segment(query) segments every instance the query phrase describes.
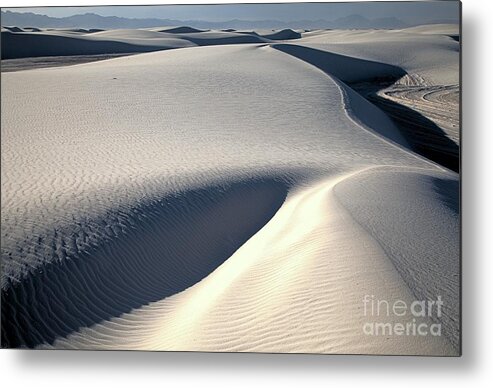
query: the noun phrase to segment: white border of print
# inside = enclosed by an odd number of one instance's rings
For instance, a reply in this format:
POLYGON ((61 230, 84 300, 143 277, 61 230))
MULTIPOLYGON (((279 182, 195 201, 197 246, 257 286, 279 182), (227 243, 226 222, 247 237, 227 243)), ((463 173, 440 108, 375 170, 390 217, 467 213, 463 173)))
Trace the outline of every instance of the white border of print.
MULTIPOLYGON (((493 61, 491 42, 493 38, 492 3, 481 0, 463 0, 463 164, 462 176, 463 192, 463 357, 457 358, 346 356, 311 356, 236 354, 109 352, 75 352, 0 350, 0 376, 3 387, 53 387, 69 385, 74 388, 167 386, 232 387, 270 386, 295 387, 330 386, 397 387, 445 386, 449 388, 469 385, 486 386, 493 378, 490 358, 493 347, 493 309, 489 300, 493 292, 493 261, 491 257, 491 232, 493 185, 491 180, 493 133, 491 129, 491 91, 493 87, 490 66, 493 61)), ((204 0, 20 0, 0 0, 1 7, 26 6, 38 7, 50 5, 63 6, 97 5, 231 3, 240 1, 204 0)))

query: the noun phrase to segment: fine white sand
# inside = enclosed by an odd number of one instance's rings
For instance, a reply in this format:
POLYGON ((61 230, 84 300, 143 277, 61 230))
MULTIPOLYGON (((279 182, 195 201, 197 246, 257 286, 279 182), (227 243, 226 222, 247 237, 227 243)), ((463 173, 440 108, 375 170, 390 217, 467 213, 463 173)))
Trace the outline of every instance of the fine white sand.
MULTIPOLYGON (((303 38, 296 41, 297 45, 328 52, 331 56, 335 53, 396 66, 408 73, 389 89, 379 91, 380 96, 402 105, 410 107, 430 120, 443 130, 452 141, 459 145, 459 42, 453 38, 459 36, 458 25, 446 25, 440 24, 414 27, 401 30, 392 30, 316 31, 304 34, 303 38)), ((348 82, 358 81, 345 77, 348 82)))
MULTIPOLYGON (((61 32, 51 33, 58 38, 158 46, 167 44, 181 48, 64 67, 2 73, 2 291, 2 336, 13 346, 71 348, 453 355, 459 352, 459 258, 458 175, 410 151, 407 142, 385 114, 343 83, 385 77, 419 77, 438 86, 451 84, 457 67, 456 45, 442 35, 408 31, 354 32, 322 31, 293 36, 294 31, 280 32, 278 36, 229 32, 152 29, 135 31, 61 32), (444 298, 443 336, 367 336, 364 331, 363 297, 368 294, 388 301, 444 298), (403 42, 422 51, 398 60, 403 42), (179 46, 169 39, 185 40, 190 47, 179 46), (429 60, 427 53, 443 50, 429 60)), ((385 322, 409 321, 409 314, 404 317, 387 316, 385 322)))

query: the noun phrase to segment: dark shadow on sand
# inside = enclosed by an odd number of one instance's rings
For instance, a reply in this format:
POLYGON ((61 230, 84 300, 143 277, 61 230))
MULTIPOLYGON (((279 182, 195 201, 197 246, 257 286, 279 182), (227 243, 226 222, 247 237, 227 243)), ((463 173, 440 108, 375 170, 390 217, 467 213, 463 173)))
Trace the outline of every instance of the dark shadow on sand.
POLYGON ((458 173, 460 168, 459 155, 459 146, 452 140, 447 135, 440 127, 420 113, 404 105, 378 95, 377 92, 391 85, 384 83, 375 82, 370 85, 354 84, 348 84, 350 86, 383 111, 389 116, 400 130, 402 134, 409 143, 414 151, 427 158, 445 167, 458 173))
POLYGON ((444 179, 435 178, 433 181, 435 191, 438 193, 441 200, 448 208, 458 215, 460 210, 460 184, 459 180, 444 179))
POLYGON ((12 33, 4 30, 1 34, 1 59, 9 59, 39 57, 108 54, 135 53, 149 52, 173 48, 166 46, 148 46, 115 41, 94 40, 82 39, 78 37, 69 37, 52 35, 48 35, 40 33, 12 33))
POLYGON ((157 301, 182 291, 198 282, 213 271, 268 222, 284 202, 289 184, 273 178, 265 178, 235 182, 222 186, 202 188, 163 198, 133 210, 132 227, 129 231, 111 239, 88 252, 44 265, 25 277, 21 282, 10 282, 6 290, 2 290, 1 300, 2 306, 1 334, 2 348, 33 347, 44 343, 51 344, 58 337, 63 337, 77 330, 121 315, 151 302, 157 301))
POLYGON ((328 74, 336 77, 360 94, 383 111, 391 118, 406 140, 411 145, 412 150, 429 159, 456 172, 459 172, 459 146, 436 124, 418 112, 406 106, 382 97, 377 94, 380 90, 385 89, 407 74, 404 70, 398 67, 386 64, 341 55, 325 51, 302 46, 286 44, 281 44, 273 46, 277 49, 309 63, 328 74), (355 71, 347 71, 348 67, 355 71))

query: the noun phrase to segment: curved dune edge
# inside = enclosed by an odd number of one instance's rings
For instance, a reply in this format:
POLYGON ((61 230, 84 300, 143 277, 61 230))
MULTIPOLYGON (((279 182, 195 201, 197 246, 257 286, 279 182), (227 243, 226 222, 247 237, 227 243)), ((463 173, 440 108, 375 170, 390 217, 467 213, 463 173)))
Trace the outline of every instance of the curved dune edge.
MULTIPOLYGON (((250 54, 259 55, 256 51, 262 51, 262 55, 265 57, 273 56, 278 62, 283 63, 286 58, 289 64, 291 61, 304 64, 300 69, 312 76, 316 76, 322 81, 327 80, 327 84, 334 93, 333 97, 336 101, 340 99, 343 103, 339 109, 339 104, 335 104, 338 108, 338 114, 341 118, 343 122, 341 125, 345 125, 349 124, 347 128, 355 138, 355 142, 346 142, 342 141, 340 145, 344 147, 349 146, 355 147, 357 145, 360 147, 359 152, 361 152, 361 148, 370 145, 381 151, 381 147, 386 153, 386 157, 388 153, 393 158, 381 158, 379 154, 376 159, 376 163, 384 161, 390 161, 397 158, 403 163, 413 163, 414 161, 419 162, 422 166, 426 166, 427 162, 421 158, 410 158, 408 153, 402 147, 396 147, 392 150, 387 151, 388 148, 386 143, 381 142, 383 138, 380 136, 375 136, 375 138, 370 138, 363 135, 361 137, 361 144, 356 144, 356 136, 362 127, 359 123, 354 120, 354 116, 345 105, 347 97, 344 94, 340 84, 334 79, 321 72, 317 69, 309 65, 305 66, 305 62, 295 59, 291 59, 291 57, 278 52, 277 50, 273 50, 269 47, 263 46, 254 46, 250 47, 241 48, 241 52, 247 52, 250 54), (347 115, 350 120, 345 119, 347 115)), ((126 65, 128 62, 137 61, 141 63, 146 63, 146 60, 150 59, 154 60, 159 57, 167 57, 167 53, 155 53, 151 54, 142 54, 130 59, 114 59, 111 63, 105 63, 80 65, 79 69, 75 68, 69 69, 53 69, 55 73, 59 71, 65 75, 70 75, 69 79, 72 79, 72 75, 78 70, 87 70, 91 71, 106 67, 107 68, 111 67, 112 70, 118 68, 118 65, 126 65)), ((34 82, 40 75, 44 76, 51 75, 52 72, 47 70, 39 70, 39 76, 38 75, 38 71, 34 72, 27 72, 24 74, 17 74, 16 77, 25 76, 29 76, 34 82)), ((174 54, 195 54, 196 50, 202 53, 209 52, 209 49, 205 50, 200 48, 192 48, 194 49, 181 50, 180 52, 176 51, 174 54)), ((146 191, 142 190, 146 188, 150 189, 151 181, 146 181, 146 182, 139 195, 140 196, 147 196, 146 191)), ((373 160, 369 159, 368 155, 364 155, 361 161, 356 162, 359 164, 366 163, 364 164, 373 163, 373 160)), ((319 136, 320 131, 315 127, 309 135, 312 136, 314 135, 319 136)), ((361 99, 361 102, 371 108, 371 104, 363 99, 361 99)), ((160 187, 168 182, 162 179, 158 182, 160 187)), ((57 139, 52 138, 50 132, 46 138, 56 142, 57 139)), ((228 50, 236 50, 240 51, 239 47, 228 47, 228 50)), ((286 147, 290 154, 297 149, 289 149, 286 147)), ((347 156, 340 152, 336 155, 341 155, 341 158, 347 156)), ((348 157, 352 165, 355 160, 350 157, 348 157)), ((304 169, 304 173, 311 175, 306 168, 304 169)), ((343 169, 349 169, 353 167, 346 165, 343 169)), ((155 183, 154 181, 152 190, 156 190, 155 183)), ((94 157, 99 157, 98 153, 94 153, 94 157)), ((39 253, 37 249, 30 253, 39 253)), ((293 141, 300 140, 296 136, 293 141)), ((79 168, 78 162, 74 164, 79 168)), ((116 190, 121 189, 117 185, 116 190)), ((111 205, 108 211, 110 211, 113 205, 111 205)), ((78 205, 76 203, 69 206, 72 206, 78 205)), ((109 219, 110 223, 115 220, 109 219)), ((130 70, 135 70, 135 66, 130 70)), ((24 139, 21 144, 25 144, 24 139)), ((82 162, 86 162, 82 157, 82 162)), ((111 158, 109 162, 114 162, 111 158)), ((70 177, 72 181, 75 177, 70 177)), ((126 187, 121 187, 122 191, 126 187)), ((123 141, 122 146, 126 145, 123 141)), ((132 201, 137 200, 134 197, 132 201)), ((66 257, 63 254, 61 258, 66 257)), ((210 51, 216 50, 211 48, 210 51)), ((272 170, 270 167, 267 171, 272 170)), ((78 249, 79 245, 80 244, 76 244, 78 249)), ((327 128, 331 130, 335 128, 327 128)), ((120 162, 124 162, 123 158, 120 162)), ((304 156, 304 153, 299 155, 304 156)), ((124 205, 129 207, 129 204, 124 205)), ((356 94, 351 97, 357 96, 356 94)), ((100 185, 105 183, 101 182, 100 185)), ((239 54, 235 55, 239 57, 239 54)), ((113 78, 114 81, 117 78, 113 78)), ((267 113, 270 115, 270 111, 267 113)), ((313 141, 312 144, 316 144, 313 141)), ((363 148, 365 152, 367 150, 363 148)), ((98 149, 97 151, 102 151, 98 149)), ((322 171, 321 169, 318 173, 322 171)), ((57 97, 56 101, 58 101, 57 97)), ((117 219, 118 223, 119 219, 117 219)))
MULTIPOLYGON (((243 34, 235 32, 209 31, 194 31, 186 27, 160 31, 150 30, 106 30, 90 32, 61 31, 23 32, 5 28, 1 33, 2 37, 2 59, 12 59, 57 56, 91 55, 152 52, 164 50, 198 46, 265 43, 271 42, 269 38, 258 35, 243 34)), ((273 34, 273 39, 282 39, 275 37, 279 35, 273 34)), ((288 38, 285 32, 281 31, 284 35, 288 38)))
MULTIPOLYGON (((389 259, 375 241, 357 225, 336 200, 333 193, 334 185, 353 175, 349 172, 289 194, 289 199, 268 224, 223 264, 236 281, 214 282, 216 272, 222 273, 222 267, 188 290, 98 325, 83 329, 65 339, 58 339, 53 346, 91 348, 117 348, 144 349, 269 351, 349 353, 426 354, 453 354, 450 346, 442 339, 425 343, 412 339, 411 343, 394 340, 385 344, 382 338, 370 339, 361 336, 358 316, 362 303, 356 292, 369 290, 362 285, 354 286, 368 271, 371 293, 380 290, 404 297, 410 293, 389 259), (366 267, 368 253, 370 263, 375 262, 374 271, 366 267), (246 260, 234 259, 238 255, 246 260), (391 285, 387 284, 388 272, 391 285)), ((396 145, 403 152, 402 163, 412 163, 413 158, 403 157, 410 152, 396 145)), ((416 165, 437 167, 417 156, 416 165)), ((348 116, 360 127, 352 112, 345 109, 348 116)), ((342 101, 346 97, 339 85, 342 101)))
MULTIPOLYGON (((444 337, 394 336, 369 336, 362 331, 365 323, 374 319, 363 314, 363 299, 365 295, 375 295, 382 299, 412 302, 414 297, 379 244, 356 222, 340 203, 334 194, 334 186, 354 176, 356 172, 338 176, 292 192, 285 203, 272 219, 227 260, 207 277, 183 292, 111 320, 80 331, 54 343, 53 348, 231 351, 318 353, 451 355, 456 352, 444 337)), ((394 323, 397 319, 391 316, 385 321, 394 323)), ((398 320, 413 320, 410 315, 398 320)))
MULTIPOLYGON (((380 109, 346 84, 356 82, 367 82, 377 79, 391 79, 400 83, 412 81, 415 76, 409 76, 404 69, 397 66, 370 60, 349 56, 296 44, 277 43, 269 45, 270 47, 290 55, 320 70, 328 76, 337 86, 341 95, 342 105, 347 117, 362 130, 375 136, 382 141, 427 164, 416 167, 417 171, 428 171, 434 176, 444 175, 436 171, 437 169, 453 179, 457 178, 457 174, 430 160, 414 152, 390 118, 380 109)), ((435 98, 434 93, 438 94, 438 98, 448 99, 449 94, 448 89, 454 90, 455 86, 438 87, 432 92, 427 91, 423 99, 428 100, 435 98)), ((356 173, 360 175, 368 170, 388 167, 400 170, 406 166, 398 166, 376 165, 356 173)), ((458 202, 453 200, 454 206, 458 206, 458 202)), ((456 207, 455 212, 459 211, 456 207)))
POLYGON ((335 81, 340 90, 344 107, 348 116, 359 126, 383 137, 411 151, 410 146, 387 115, 349 87, 343 82, 362 82, 380 78, 398 79, 406 74, 404 70, 395 66, 338 54, 297 45, 285 44, 274 44, 273 48, 292 56, 309 64, 325 73, 335 81))
POLYGON ((433 317, 435 321, 441 324, 443 334, 458 352, 460 348, 460 323, 458 319, 460 302, 460 263, 459 182, 458 176, 454 173, 426 170, 398 168, 384 168, 363 171, 355 176, 340 183, 335 189, 335 195, 351 215, 381 246, 417 300, 437 300, 438 295, 445 303, 440 317, 433 317))
MULTIPOLYGON (((361 313, 363 295, 375 295, 384 300, 404 300, 409 304, 415 299, 415 295, 378 242, 341 205, 333 191, 336 186, 362 172, 357 171, 291 194, 288 200, 269 223, 208 277, 186 291, 91 328, 86 328, 54 343, 55 348, 178 350, 324 353, 453 355, 458 350, 444 337, 369 337, 361 331, 367 319, 361 313), (330 256, 335 274, 319 271, 321 263, 330 256), (323 241, 323 228, 330 235, 344 234, 345 238, 338 237, 328 246, 323 241), (325 319, 314 318, 312 322, 307 322, 306 315, 325 314, 325 319), (324 293, 312 285, 330 283, 324 293), (132 327, 146 327, 144 334, 135 332, 132 327), (317 299, 316 306, 311 306, 310 297, 317 299), (262 254, 267 246, 270 255, 262 254), (320 328, 321 321, 325 321, 325 328, 320 328), (294 245, 297 249, 287 254, 294 245), (353 244, 358 240, 359 248, 353 244), (308 276, 303 270, 311 271, 308 276)), ((363 129, 372 131, 384 141, 390 136, 381 135, 382 127, 376 126, 385 115, 355 93, 350 93, 344 85, 338 84, 348 117, 363 129), (361 115, 368 115, 369 108, 375 118, 362 122, 361 115)), ((408 153, 414 154, 403 146, 398 136, 393 138, 391 132, 390 143, 408 153)), ((388 128, 394 129, 389 121, 382 120, 388 128)), ((400 320, 412 320, 413 316, 406 316, 400 320)), ((430 168, 442 169, 430 162, 430 168)), ((394 316, 385 321, 397 322, 394 316)), ((382 167, 374 166, 362 171, 382 167)), ((434 322, 427 319, 428 325, 434 322)))
MULTIPOLYGON (((404 69, 396 66, 339 54, 333 52, 292 44, 273 44, 271 47, 301 60, 317 68, 329 76, 337 85, 341 93, 343 105, 347 115, 353 122, 364 130, 384 140, 389 144, 405 150, 411 155, 422 161, 426 161, 431 166, 444 170, 443 166, 430 159, 415 152, 403 133, 399 130, 389 116, 378 107, 350 87, 345 83, 361 83, 384 79, 394 82, 402 82, 411 78, 404 69)), ((436 139, 429 133, 429 142, 439 144, 444 141, 436 139)), ((412 103, 413 109, 416 105, 412 103)), ((435 104, 433 109, 437 109, 435 104)))
POLYGON ((337 78, 344 82, 359 82, 370 81, 376 79, 392 79, 396 80, 406 75, 406 72, 400 67, 379 62, 336 53, 326 50, 322 50, 305 46, 299 44, 275 43, 270 46, 276 49, 304 61, 337 78))
POLYGON ((8 283, 2 290, 2 345, 9 347, 33 347, 42 343, 51 343, 55 338, 67 335, 84 326, 89 326, 182 291, 204 278, 227 258, 274 215, 286 197, 288 183, 279 179, 265 178, 235 182, 216 187, 208 187, 167 197, 140 208, 136 208, 121 224, 113 226, 114 234, 92 249, 49 263, 45 263, 18 281, 8 283), (37 303, 25 303, 31 299, 37 303))
POLYGON ((192 33, 196 33, 205 32, 208 30, 202 30, 187 26, 176 26, 178 27, 158 28, 154 28, 151 30, 156 31, 162 33, 173 33, 177 34, 192 33))

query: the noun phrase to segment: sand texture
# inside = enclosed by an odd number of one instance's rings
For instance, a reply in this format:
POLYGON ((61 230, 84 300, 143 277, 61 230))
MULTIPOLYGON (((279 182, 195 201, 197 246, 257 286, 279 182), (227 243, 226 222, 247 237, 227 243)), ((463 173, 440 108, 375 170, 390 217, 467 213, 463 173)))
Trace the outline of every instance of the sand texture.
MULTIPOLYGON (((459 49, 454 26, 441 25, 388 31, 205 31, 179 26, 137 30, 2 30, 2 57, 11 68, 1 76, 1 133, 2 345, 10 347, 267 352, 457 355, 460 349, 459 304, 459 176, 452 166, 459 139, 458 95, 459 49), (418 322, 442 324, 442 336, 370 336, 362 330, 369 318, 363 314, 365 294, 392 301, 445 300, 442 317, 424 317, 418 322), (437 132, 406 130, 372 99, 378 97, 395 110, 416 111, 437 132), (104 56, 85 64, 92 55, 104 56), (135 55, 103 57, 122 53, 135 55)), ((384 317, 391 324, 414 319, 410 314, 384 317)))

